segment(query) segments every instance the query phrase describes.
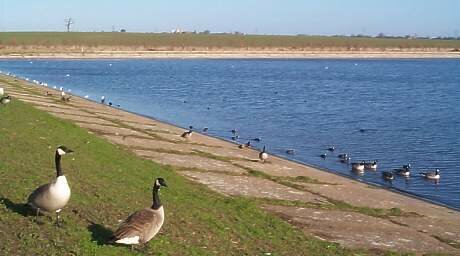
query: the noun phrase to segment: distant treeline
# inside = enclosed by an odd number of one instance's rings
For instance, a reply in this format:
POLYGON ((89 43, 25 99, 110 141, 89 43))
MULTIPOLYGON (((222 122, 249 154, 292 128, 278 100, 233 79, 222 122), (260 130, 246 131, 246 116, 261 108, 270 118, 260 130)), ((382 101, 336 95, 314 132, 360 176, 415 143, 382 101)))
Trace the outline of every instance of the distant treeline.
POLYGON ((337 36, 319 36, 297 35, 292 36, 272 35, 217 34, 205 33, 198 34, 194 33, 128 33, 106 32, 0 32, 0 51, 13 48, 20 49, 21 47, 25 49, 37 48, 44 49, 87 48, 101 48, 109 50, 148 50, 152 51, 159 50, 216 50, 223 49, 274 50, 326 50, 335 49, 357 51, 371 49, 378 49, 382 50, 389 49, 395 50, 420 49, 436 49, 446 51, 458 51, 460 47, 460 40, 440 38, 436 39, 395 37, 337 36))

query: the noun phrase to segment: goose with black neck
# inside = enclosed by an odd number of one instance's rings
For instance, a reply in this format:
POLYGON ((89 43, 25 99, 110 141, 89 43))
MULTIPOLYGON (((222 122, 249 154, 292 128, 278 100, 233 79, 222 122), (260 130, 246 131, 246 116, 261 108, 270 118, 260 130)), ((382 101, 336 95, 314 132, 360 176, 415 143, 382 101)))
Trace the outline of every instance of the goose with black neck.
POLYGON ((64 146, 58 146, 55 153, 56 179, 50 182, 39 187, 32 192, 28 198, 27 204, 36 210, 36 221, 38 220, 38 216, 41 211, 52 212, 56 212, 56 223, 59 227, 60 223, 60 213, 63 208, 68 202, 70 198, 71 194, 70 188, 66 178, 63 172, 61 164, 61 157, 74 151, 64 146))
POLYGON ((129 245, 133 246, 139 244, 144 244, 151 240, 160 230, 164 222, 164 209, 159 196, 159 191, 162 186, 167 187, 167 184, 163 178, 157 178, 154 183, 153 190, 153 202, 152 206, 138 211, 130 215, 120 226, 114 233, 110 241, 112 243, 129 245))

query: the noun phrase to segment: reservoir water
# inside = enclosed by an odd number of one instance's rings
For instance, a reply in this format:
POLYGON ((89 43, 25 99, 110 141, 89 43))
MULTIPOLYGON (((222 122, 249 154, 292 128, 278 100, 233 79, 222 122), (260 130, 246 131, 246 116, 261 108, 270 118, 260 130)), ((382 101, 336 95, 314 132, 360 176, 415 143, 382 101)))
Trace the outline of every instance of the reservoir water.
POLYGON ((230 140, 232 136, 231 129, 237 129, 241 138, 236 141, 243 143, 255 138, 261 138, 260 142, 252 140, 254 147, 261 148, 265 145, 270 153, 323 168, 360 180, 399 190, 460 209, 460 59, 380 60, 361 60, 357 59, 337 60, 328 59, 316 60, 236 59, 208 60, 195 59, 191 60, 168 59, 149 60, 0 60, 0 71, 45 82, 49 85, 71 89, 72 93, 98 101, 103 94, 113 105, 120 104, 121 108, 185 127, 192 125, 198 130, 209 126, 208 134, 230 140), (362 175, 352 173, 349 165, 338 162, 338 153, 348 153, 353 161, 378 159, 378 171, 367 171, 362 175), (407 179, 398 177, 390 183, 382 179, 381 172, 400 167, 409 162, 412 167, 412 176, 407 179), (441 180, 437 183, 423 179, 418 172, 436 169, 441 169, 441 180), (326 151, 331 144, 337 149, 333 152, 326 151), (286 149, 294 149, 296 154, 286 154, 286 149), (318 157, 324 153, 329 155, 324 159, 318 157))

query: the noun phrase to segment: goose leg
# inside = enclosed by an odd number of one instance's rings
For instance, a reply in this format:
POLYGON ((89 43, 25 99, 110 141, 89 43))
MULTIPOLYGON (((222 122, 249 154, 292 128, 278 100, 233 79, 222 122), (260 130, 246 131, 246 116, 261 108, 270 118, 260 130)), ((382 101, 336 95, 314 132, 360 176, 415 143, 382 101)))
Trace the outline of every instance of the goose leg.
POLYGON ((55 222, 56 226, 60 227, 61 226, 60 221, 60 217, 59 212, 56 212, 56 224, 55 222))
POLYGON ((40 210, 38 207, 36 210, 35 222, 38 223, 38 219, 40 210))

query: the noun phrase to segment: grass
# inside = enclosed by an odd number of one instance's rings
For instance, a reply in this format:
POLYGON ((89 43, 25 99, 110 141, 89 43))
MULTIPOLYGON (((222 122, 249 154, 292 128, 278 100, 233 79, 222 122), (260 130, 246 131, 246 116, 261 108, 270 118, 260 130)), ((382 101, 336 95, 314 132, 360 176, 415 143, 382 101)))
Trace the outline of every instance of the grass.
POLYGON ((150 161, 141 159, 69 122, 54 117, 19 101, 15 101, 0 108, 0 235, 2 239, 0 246, 0 254, 33 255, 128 255, 133 254, 178 255, 262 255, 267 252, 277 255, 345 255, 366 254, 366 251, 344 249, 334 243, 325 242, 307 236, 275 216, 266 213, 259 209, 256 200, 222 196, 177 174, 173 168, 156 164, 150 161), (105 244, 118 222, 134 211, 150 205, 153 178, 163 176, 170 186, 161 193, 166 213, 166 221, 161 233, 144 248, 131 252, 129 248, 105 244), (54 149, 59 144, 66 145, 76 153, 63 158, 63 168, 68 178, 72 191, 71 200, 62 213, 64 223, 62 228, 55 227, 49 215, 42 216, 39 223, 33 223, 33 214, 23 205, 29 193, 37 186, 50 181, 55 176, 53 159, 54 149))
POLYGON ((174 50, 189 50, 194 51, 228 49, 241 49, 248 50, 252 49, 267 50, 323 50, 338 49, 342 50, 393 49, 399 50, 410 49, 447 49, 451 50, 460 48, 460 40, 439 40, 417 39, 385 38, 363 38, 336 36, 332 37, 326 36, 293 36, 271 35, 241 35, 219 34, 179 34, 157 33, 127 33, 95 32, 0 32, 0 51, 9 52, 33 52, 39 49, 50 52, 80 52, 100 48, 107 50, 143 50, 151 51, 174 50))

